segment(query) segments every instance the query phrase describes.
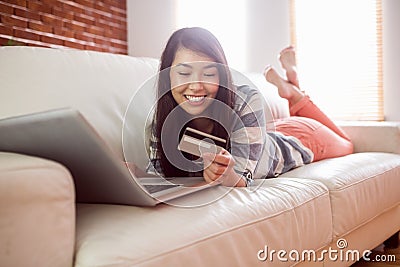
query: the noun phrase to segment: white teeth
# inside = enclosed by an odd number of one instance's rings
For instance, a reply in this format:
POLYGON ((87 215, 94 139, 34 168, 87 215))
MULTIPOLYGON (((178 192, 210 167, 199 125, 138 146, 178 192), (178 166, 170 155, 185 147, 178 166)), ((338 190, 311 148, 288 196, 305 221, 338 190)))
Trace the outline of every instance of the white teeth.
POLYGON ((198 102, 202 101, 205 97, 206 96, 192 96, 186 95, 186 98, 191 102, 198 102))

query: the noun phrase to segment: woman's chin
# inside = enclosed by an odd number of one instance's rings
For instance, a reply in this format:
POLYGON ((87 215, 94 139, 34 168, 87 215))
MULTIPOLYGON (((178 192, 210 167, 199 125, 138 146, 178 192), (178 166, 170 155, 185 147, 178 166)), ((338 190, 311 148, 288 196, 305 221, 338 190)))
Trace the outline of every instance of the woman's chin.
POLYGON ((183 107, 183 110, 187 113, 194 116, 197 115, 199 115, 203 113, 205 109, 206 108, 199 107, 195 108, 191 107, 183 107))

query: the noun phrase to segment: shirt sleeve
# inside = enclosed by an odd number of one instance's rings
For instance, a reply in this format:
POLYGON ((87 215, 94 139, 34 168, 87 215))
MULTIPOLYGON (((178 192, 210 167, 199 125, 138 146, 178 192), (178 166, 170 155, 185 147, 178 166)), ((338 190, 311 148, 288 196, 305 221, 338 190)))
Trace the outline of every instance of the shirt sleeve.
POLYGON ((156 136, 154 134, 154 121, 151 127, 151 131, 149 143, 149 161, 146 170, 147 173, 162 176, 164 176, 161 168, 159 152, 157 146, 158 148, 158 140, 156 136))
POLYGON ((240 175, 246 180, 246 184, 249 185, 253 182, 253 175, 255 172, 261 157, 266 136, 266 125, 264 111, 264 102, 263 97, 258 90, 247 86, 238 87, 236 100, 235 111, 239 117, 236 121, 231 137, 231 153, 235 160, 235 172, 240 175))

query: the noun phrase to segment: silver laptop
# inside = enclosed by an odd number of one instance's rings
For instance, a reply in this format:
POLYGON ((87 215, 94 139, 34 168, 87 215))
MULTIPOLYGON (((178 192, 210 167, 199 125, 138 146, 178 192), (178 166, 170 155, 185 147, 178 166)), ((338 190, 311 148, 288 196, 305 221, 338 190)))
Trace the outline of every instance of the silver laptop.
POLYGON ((212 185, 207 184, 202 177, 191 178, 187 177, 165 179, 148 175, 141 171, 129 169, 124 162, 119 159, 100 137, 93 128, 77 110, 66 108, 38 113, 14 117, 0 120, 0 151, 20 153, 45 158, 59 162, 69 169, 74 179, 76 194, 76 201, 80 203, 100 203, 151 206, 211 187, 212 185))

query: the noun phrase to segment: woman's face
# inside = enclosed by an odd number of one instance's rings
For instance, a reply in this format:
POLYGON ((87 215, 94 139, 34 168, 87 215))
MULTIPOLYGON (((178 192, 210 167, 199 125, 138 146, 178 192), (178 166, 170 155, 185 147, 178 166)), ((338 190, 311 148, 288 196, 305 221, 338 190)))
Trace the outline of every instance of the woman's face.
POLYGON ((199 54, 187 49, 181 48, 176 52, 175 57, 170 70, 170 75, 172 94, 176 102, 188 113, 192 115, 198 115, 204 112, 216 96, 219 88, 219 74, 216 63, 206 55, 199 54))

